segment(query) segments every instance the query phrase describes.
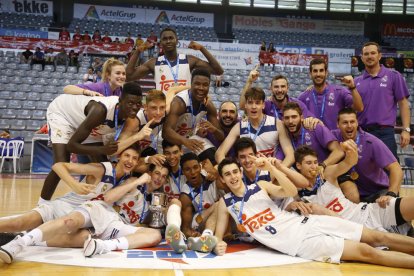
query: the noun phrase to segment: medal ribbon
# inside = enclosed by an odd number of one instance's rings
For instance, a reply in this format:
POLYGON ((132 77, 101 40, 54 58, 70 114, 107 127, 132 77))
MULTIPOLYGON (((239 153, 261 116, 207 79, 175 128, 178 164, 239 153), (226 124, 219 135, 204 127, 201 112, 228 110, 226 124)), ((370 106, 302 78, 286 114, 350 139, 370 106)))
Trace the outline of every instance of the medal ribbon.
POLYGON ((180 181, 182 172, 181 167, 179 167, 178 175, 177 179, 172 172, 171 174, 170 172, 170 176, 174 179, 173 180, 179 191, 181 193, 180 185, 180 181))
MULTIPOLYGON (((202 209, 203 190, 204 180, 200 187, 199 196, 200 194, 198 208, 197 207, 197 212, 200 216, 201 215, 202 209)), ((187 183, 190 189, 190 192, 193 199, 196 204, 195 200, 195 197, 194 192, 192 186, 187 183)))
POLYGON ((140 217, 139 222, 141 225, 144 220, 148 212, 145 212, 146 203, 147 191, 147 187, 145 183, 144 187, 143 202, 143 207, 140 217))
POLYGON ((112 169, 113 179, 113 187, 115 187, 122 183, 127 175, 125 174, 121 177, 119 181, 116 180, 116 172, 115 168, 112 169))
MULTIPOLYGON (((325 108, 325 104, 326 100, 327 89, 325 89, 323 93, 322 106, 320 111, 320 115, 319 117, 322 122, 323 120, 325 108)), ((313 90, 312 95, 313 95, 313 99, 315 106, 317 110, 318 111, 319 111, 317 97, 316 92, 317 91, 313 90)))
MULTIPOLYGON (((304 139, 305 131, 303 126, 301 126, 301 145, 305 144, 304 143, 304 139)), ((291 142, 294 149, 295 151, 297 148, 297 146, 294 140, 294 138, 292 134, 291 137, 291 142)))
POLYGON ((235 206, 236 200, 234 199, 234 195, 235 194, 231 193, 232 199, 232 210, 237 216, 237 217, 239 224, 241 224, 243 223, 242 218, 243 211, 245 199, 246 193, 247 195, 247 190, 248 190, 246 185, 245 184, 245 189, 244 194, 241 201, 240 206, 239 212, 237 213, 235 206))
POLYGON ((114 140, 117 141, 124 126, 124 121, 118 129, 118 119, 119 107, 117 106, 115 110, 115 135, 114 140))
MULTIPOLYGON (((356 142, 357 146, 357 151, 358 149, 358 148, 360 141, 360 136, 358 132, 358 131, 357 129, 357 134, 355 142, 356 142)), ((355 166, 357 165, 354 165, 351 169, 350 171, 353 172, 357 173, 356 170, 355 166)))
MULTIPOLYGON (((262 115, 264 116, 259 126, 259 128, 258 128, 256 133, 252 139, 254 142, 257 137, 266 120, 266 115, 262 115)), ((248 130, 250 138, 251 138, 251 125, 249 120, 248 122, 248 130)))
MULTIPOLYGON (((256 170, 255 179, 254 183, 257 184, 258 179, 260 175, 260 170, 256 170)), ((250 181, 249 182, 245 175, 244 173, 243 175, 243 179, 244 183, 249 183, 250 181)))
POLYGON ((164 56, 164 60, 165 60, 168 66, 173 77, 175 85, 178 81, 179 64, 179 59, 178 55, 177 58, 175 62, 176 62, 176 69, 175 73, 169 60, 164 56))

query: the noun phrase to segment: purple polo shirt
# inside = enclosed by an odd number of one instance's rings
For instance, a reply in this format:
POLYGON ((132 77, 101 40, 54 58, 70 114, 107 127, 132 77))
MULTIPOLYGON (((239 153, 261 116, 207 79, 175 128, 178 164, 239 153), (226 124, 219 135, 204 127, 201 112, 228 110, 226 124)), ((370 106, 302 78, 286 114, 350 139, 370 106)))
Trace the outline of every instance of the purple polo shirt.
MULTIPOLYGON (((327 127, 317 124, 315 130, 309 130, 303 127, 299 130, 299 134, 295 137, 289 134, 293 148, 296 150, 300 145, 306 145, 310 147, 317 152, 318 162, 323 162, 329 156, 331 152, 328 148, 328 144, 333 141, 337 141, 337 139, 327 127), (303 132, 303 139, 302 136, 302 130, 303 132)), ((285 156, 281 147, 279 146, 276 154, 276 158, 280 160, 284 160, 285 156)))
POLYGON ((93 83, 77 84, 76 86, 81 88, 97 92, 105 96, 120 96, 122 91, 122 90, 120 87, 111 92, 111 90, 109 82, 96 82, 98 83, 93 83))
POLYGON ((362 98, 364 106, 364 110, 358 114, 358 119, 360 126, 365 126, 375 124, 389 126, 394 126, 396 122, 397 110, 397 102, 405 98, 409 98, 409 92, 404 79, 400 73, 394 70, 390 70, 382 65, 377 77, 373 77, 365 71, 363 75, 358 77, 354 81, 358 91, 362 98))
MULTIPOLYGON (((366 197, 389 187, 389 178, 384 169, 387 166, 397 161, 395 157, 384 143, 376 137, 360 129, 358 130, 359 138, 358 149, 359 159, 357 164, 355 167, 356 172, 359 174, 359 178, 354 182, 356 183, 361 197, 366 197)), ((340 130, 339 129, 332 131, 337 138, 341 143, 343 140, 340 130)))
MULTIPOLYGON (((264 101, 265 105, 263 113, 267 115, 275 117, 281 120, 283 119, 283 109, 279 109, 270 98, 264 101)), ((293 102, 298 104, 302 110, 302 115, 303 113, 304 118, 313 117, 315 117, 308 109, 306 105, 301 101, 295 98, 286 96, 288 100, 288 102, 293 102)))
POLYGON ((344 87, 337 85, 327 84, 325 91, 321 94, 317 93, 314 89, 310 91, 305 91, 300 94, 298 98, 301 101, 306 105, 310 112, 314 114, 316 118, 320 119, 330 130, 337 129, 337 118, 338 112, 342 109, 346 107, 351 107, 353 103, 353 99, 350 91, 344 87), (322 115, 322 107, 325 107, 322 115), (316 103, 314 102, 316 97, 316 103))

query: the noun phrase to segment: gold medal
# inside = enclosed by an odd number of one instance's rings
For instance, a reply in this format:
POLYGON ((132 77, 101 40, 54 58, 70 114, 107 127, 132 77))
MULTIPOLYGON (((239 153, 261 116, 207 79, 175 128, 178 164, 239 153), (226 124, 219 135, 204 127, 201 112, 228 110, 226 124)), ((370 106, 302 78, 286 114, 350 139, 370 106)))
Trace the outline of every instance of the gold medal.
POLYGON ((196 220, 197 223, 199 224, 203 222, 203 219, 201 215, 197 215, 196 220))
POLYGON ((238 231, 243 233, 246 232, 246 229, 244 225, 240 224, 238 224, 237 227, 238 231))
POLYGON ((359 178, 359 174, 355 171, 352 171, 350 175, 351 179, 355 181, 356 180, 359 178))

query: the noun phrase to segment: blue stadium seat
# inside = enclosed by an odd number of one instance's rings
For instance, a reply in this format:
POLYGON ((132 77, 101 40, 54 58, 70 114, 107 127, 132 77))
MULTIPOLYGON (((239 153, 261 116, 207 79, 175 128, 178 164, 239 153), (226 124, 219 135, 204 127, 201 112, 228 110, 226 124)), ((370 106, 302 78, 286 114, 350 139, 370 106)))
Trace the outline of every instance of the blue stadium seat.
POLYGON ((35 101, 36 107, 36 109, 41 110, 47 110, 47 108, 49 104, 49 102, 45 101, 37 101, 36 103, 35 101))
POLYGON ((32 115, 32 110, 20 110, 22 111, 18 112, 17 117, 19 119, 30 119, 32 115))
POLYGON ((13 130, 24 130, 26 128, 25 123, 26 120, 12 120, 10 124, 10 129, 13 130))
POLYGON ((17 116, 18 111, 13 109, 5 109, 7 110, 3 110, 3 113, 1 117, 7 119, 15 119, 17 116))
POLYGON ((45 120, 46 118, 46 111, 42 110, 34 110, 32 116, 33 119, 40 120, 45 120))
POLYGON ((40 99, 40 94, 37 92, 29 92, 27 98, 27 100, 32 101, 36 101, 40 99))
POLYGON ((24 101, 23 106, 23 108, 28 110, 32 110, 36 109, 37 105, 36 107, 36 101, 30 100, 26 100, 28 101, 24 101))
POLYGON ((4 109, 8 107, 8 100, 4 99, 1 99, 0 97, 0 108, 4 109))
POLYGON ((10 129, 10 123, 8 122, 11 122, 7 119, 0 119, 0 129, 10 129))
POLYGON ((26 100, 27 98, 27 94, 24 92, 14 92, 13 95, 13 99, 18 100, 26 100))
POLYGON ((0 99, 9 100, 13 99, 13 96, 11 92, 9 91, 0 91, 0 99))

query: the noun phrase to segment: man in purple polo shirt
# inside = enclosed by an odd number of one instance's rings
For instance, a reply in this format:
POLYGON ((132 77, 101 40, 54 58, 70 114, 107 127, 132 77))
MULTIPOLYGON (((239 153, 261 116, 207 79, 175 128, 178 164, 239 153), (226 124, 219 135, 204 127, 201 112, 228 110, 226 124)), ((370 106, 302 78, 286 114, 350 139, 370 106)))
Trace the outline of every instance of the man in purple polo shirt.
POLYGON ((359 159, 357 165, 350 170, 347 177, 339 182, 342 190, 347 198, 356 203, 361 201, 370 202, 376 202, 383 206, 390 200, 390 197, 397 197, 402 179, 403 173, 399 164, 391 152, 383 142, 376 137, 358 128, 358 123, 356 111, 350 108, 345 108, 338 113, 338 129, 332 132, 340 142, 350 139, 354 140, 358 146, 359 159), (354 186, 350 180, 354 181, 357 187, 354 186))
MULTIPOLYGON (((324 170, 326 166, 335 164, 343 158, 344 153, 335 137, 328 128, 321 124, 317 124, 314 130, 309 130, 303 126, 303 118, 302 111, 297 103, 290 102, 285 105, 283 112, 284 115, 283 120, 285 127, 287 128, 292 145, 295 150, 302 145, 307 145, 317 152, 318 160, 320 166, 320 170, 324 170)), ((283 160, 284 154, 281 148, 278 149, 276 156, 279 160, 283 160)))
POLYGON ((332 130, 337 128, 336 118, 337 118, 338 111, 345 107, 353 107, 356 111, 361 112, 364 108, 361 97, 356 89, 352 76, 346 76, 342 78, 342 83, 346 85, 348 89, 341 86, 326 83, 327 74, 328 76, 327 64, 325 60, 321 58, 316 58, 311 61, 309 66, 310 76, 313 82, 313 89, 304 91, 299 95, 298 99, 302 101, 313 114, 324 123, 326 127, 332 130))
MULTIPOLYGON (((270 85, 270 89, 273 95, 268 99, 265 100, 264 114, 275 117, 281 120, 283 119, 283 107, 289 102, 294 102, 298 103, 303 111, 304 118, 315 117, 308 109, 304 103, 295 98, 288 96, 289 86, 288 79, 282 75, 278 75, 273 77, 270 85)), ((245 106, 245 100, 244 95, 247 90, 251 87, 253 82, 257 80, 260 74, 257 65, 250 73, 247 80, 245 85, 241 94, 239 103, 240 109, 244 110, 245 106)))
POLYGON ((408 145, 410 140, 410 110, 408 100, 409 94, 407 86, 404 79, 400 73, 394 70, 388 69, 379 63, 381 58, 380 47, 376 42, 369 42, 363 45, 361 58, 365 66, 365 73, 355 79, 355 83, 364 103, 364 110, 359 114, 358 119, 360 126, 366 131, 374 135, 384 142, 397 159, 397 147, 394 135, 394 127, 396 123, 397 109, 397 102, 399 106, 402 122, 403 130, 401 134, 401 147, 408 145))

